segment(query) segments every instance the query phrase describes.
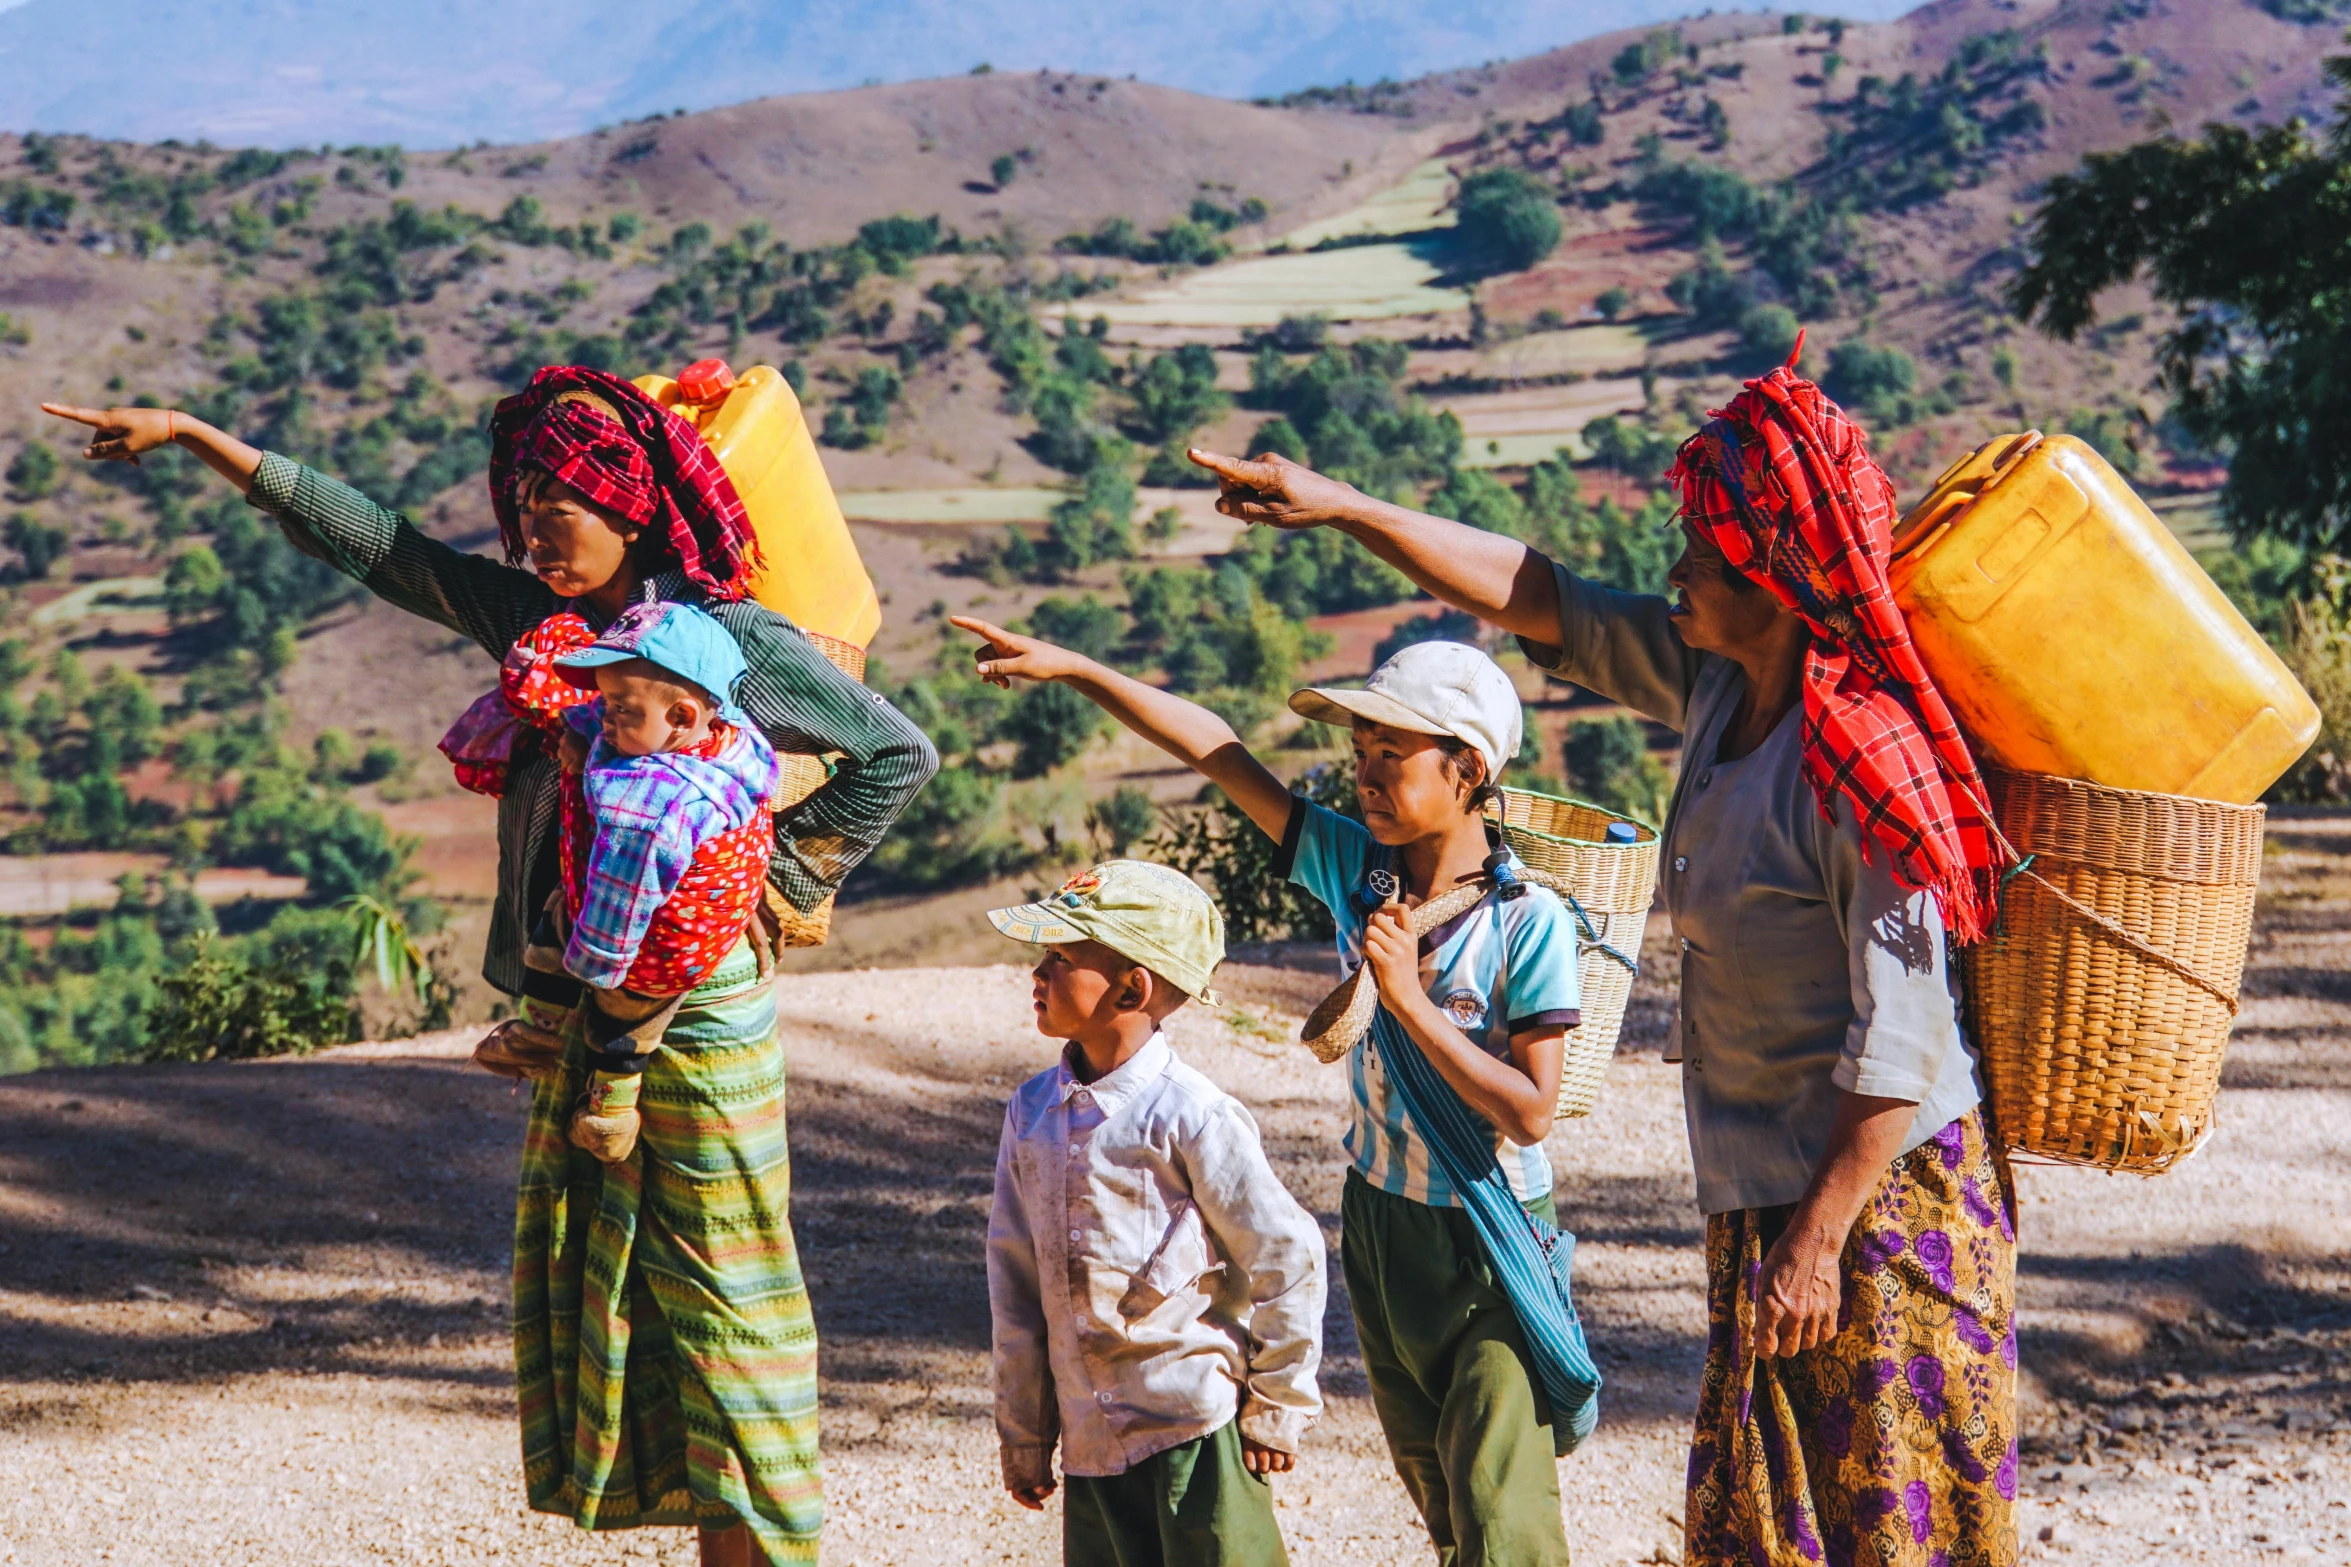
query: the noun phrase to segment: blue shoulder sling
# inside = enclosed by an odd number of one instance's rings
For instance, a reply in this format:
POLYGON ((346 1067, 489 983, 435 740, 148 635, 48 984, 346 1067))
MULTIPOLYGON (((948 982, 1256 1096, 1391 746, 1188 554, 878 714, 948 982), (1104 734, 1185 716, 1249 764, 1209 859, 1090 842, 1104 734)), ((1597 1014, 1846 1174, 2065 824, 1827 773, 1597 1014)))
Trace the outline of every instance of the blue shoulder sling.
MULTIPOLYGON (((1580 1318, 1573 1307, 1570 1284, 1575 1236, 1530 1214, 1513 1193, 1494 1153, 1491 1126, 1464 1103, 1384 1006, 1374 1014, 1370 1035, 1410 1120, 1428 1144, 1432 1158, 1464 1204, 1527 1341, 1554 1418, 1555 1448, 1563 1456, 1581 1443, 1596 1426, 1601 1376, 1590 1356, 1580 1318)), ((1390 852, 1375 851, 1370 863, 1394 885, 1390 852)))

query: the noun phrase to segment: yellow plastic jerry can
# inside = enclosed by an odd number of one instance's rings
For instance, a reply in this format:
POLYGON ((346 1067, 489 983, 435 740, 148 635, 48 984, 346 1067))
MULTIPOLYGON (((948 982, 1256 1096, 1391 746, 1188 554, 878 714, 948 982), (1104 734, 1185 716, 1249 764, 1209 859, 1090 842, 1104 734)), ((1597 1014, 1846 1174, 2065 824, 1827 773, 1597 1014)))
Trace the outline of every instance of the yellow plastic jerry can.
POLYGON ((649 396, 694 422, 714 450, 740 494, 760 544, 764 565, 751 584, 750 597, 794 622, 851 673, 862 676, 863 654, 881 625, 880 603, 825 474, 797 397, 775 367, 757 364, 736 377, 721 360, 689 365, 676 379, 648 374, 634 383, 649 396))
POLYGON ((2197 563, 2106 461, 2078 438, 2029 433, 1999 437, 1954 464, 1895 528, 1891 582, 1920 655, 1980 756, 2014 770, 2081 779, 2111 787, 2252 803, 2316 738, 2321 715, 2286 667, 2197 563))

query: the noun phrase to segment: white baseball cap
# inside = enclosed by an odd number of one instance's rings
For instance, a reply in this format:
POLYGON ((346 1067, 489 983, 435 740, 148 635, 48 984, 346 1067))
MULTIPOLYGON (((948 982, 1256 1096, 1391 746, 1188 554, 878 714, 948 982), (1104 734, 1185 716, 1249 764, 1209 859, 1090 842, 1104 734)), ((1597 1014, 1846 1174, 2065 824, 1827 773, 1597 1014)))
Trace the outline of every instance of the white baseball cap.
POLYGON ((1518 692, 1506 674, 1482 650, 1454 641, 1428 641, 1407 646, 1383 662, 1362 689, 1306 687, 1288 699, 1291 710, 1310 719, 1346 728, 1355 717, 1411 732, 1458 738, 1479 752, 1486 762, 1488 782, 1497 781, 1504 766, 1516 757, 1521 742, 1523 714, 1518 692))

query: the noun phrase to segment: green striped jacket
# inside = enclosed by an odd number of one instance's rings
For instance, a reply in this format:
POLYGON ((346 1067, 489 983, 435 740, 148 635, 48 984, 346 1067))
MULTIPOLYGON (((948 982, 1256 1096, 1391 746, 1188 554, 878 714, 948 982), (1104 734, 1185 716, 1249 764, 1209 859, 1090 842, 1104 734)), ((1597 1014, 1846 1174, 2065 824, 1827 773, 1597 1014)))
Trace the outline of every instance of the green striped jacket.
MULTIPOLYGON (((836 756, 833 778, 806 799, 778 815, 770 878, 796 908, 811 910, 863 860, 938 766, 928 738, 884 699, 839 670, 785 618, 751 601, 712 602, 674 568, 647 580, 643 597, 696 604, 715 616, 736 639, 750 668, 737 699, 779 751, 836 756)), ((467 637, 496 659, 547 616, 578 605, 555 595, 534 574, 438 541, 350 487, 276 453, 266 453, 255 475, 247 500, 279 523, 294 546, 331 564, 388 602, 467 637)), ((557 882, 558 771, 552 754, 526 741, 511 761, 498 815, 499 883, 482 974, 494 987, 513 995, 525 989, 523 949, 529 928, 557 882)))

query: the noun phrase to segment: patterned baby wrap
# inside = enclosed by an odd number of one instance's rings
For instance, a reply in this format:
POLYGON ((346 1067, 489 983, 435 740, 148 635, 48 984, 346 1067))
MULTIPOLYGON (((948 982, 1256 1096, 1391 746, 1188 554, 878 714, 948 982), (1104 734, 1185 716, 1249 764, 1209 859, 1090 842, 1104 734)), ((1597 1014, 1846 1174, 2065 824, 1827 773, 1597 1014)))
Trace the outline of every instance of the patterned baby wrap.
MULTIPOLYGON (((773 841, 773 819, 764 816, 699 843, 685 874, 653 917, 623 985, 648 996, 682 994, 705 979, 741 938, 760 902, 773 841)), ((502 795, 514 746, 526 728, 540 732, 544 745, 555 746, 566 732, 566 711, 597 699, 595 687, 576 684, 554 665, 557 658, 592 645, 597 634, 578 613, 553 614, 517 641, 502 660, 498 687, 472 703, 439 742, 463 788, 494 797, 502 795)), ((567 915, 576 919, 584 901, 588 864, 598 831, 580 774, 565 772, 561 790, 560 871, 567 915)), ((733 726, 720 721, 703 741, 680 754, 715 759, 735 738, 733 726)))

